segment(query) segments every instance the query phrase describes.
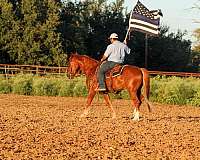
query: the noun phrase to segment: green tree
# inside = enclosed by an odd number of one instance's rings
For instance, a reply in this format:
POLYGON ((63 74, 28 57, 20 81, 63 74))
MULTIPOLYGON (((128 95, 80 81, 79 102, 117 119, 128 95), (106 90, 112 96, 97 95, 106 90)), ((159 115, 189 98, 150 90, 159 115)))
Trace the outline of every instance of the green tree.
MULTIPOLYGON (((95 58, 99 58, 100 54, 104 53, 107 45, 109 44, 108 37, 112 32, 118 33, 121 41, 123 41, 127 30, 130 12, 129 14, 124 6, 124 0, 116 0, 114 3, 107 0, 88 0, 83 2, 79 1, 74 2, 69 0, 65 1, 47 0, 0 0, 0 52, 1 63, 5 63, 9 62, 21 64, 57 65, 66 65, 66 54, 76 51, 80 53, 89 55, 95 58)), ((199 52, 198 47, 198 43, 193 53, 191 53, 191 42, 184 39, 185 32, 177 31, 177 33, 169 33, 169 27, 161 27, 161 34, 158 38, 149 37, 149 46, 148 50, 149 54, 148 61, 148 67, 149 69, 177 71, 183 71, 189 62, 194 53, 199 52)), ((129 45, 132 50, 131 54, 125 58, 127 63, 139 66, 144 68, 145 46, 145 39, 143 33, 136 32, 132 32, 128 46, 129 45)), ((199 32, 198 30, 195 35, 200 39, 199 32)))
POLYGON ((194 31, 194 35, 196 39, 196 42, 193 48, 192 57, 191 56, 191 61, 193 68, 194 68, 198 71, 200 71, 200 28, 199 28, 194 31))
POLYGON ((109 35, 113 32, 114 32, 118 33, 121 41, 123 41, 126 33, 126 28, 125 17, 123 13, 125 9, 123 6, 124 1, 117 1, 114 3, 110 3, 112 4, 107 5, 103 3, 104 6, 102 10, 92 10, 89 17, 87 17, 87 19, 89 26, 89 32, 87 41, 87 45, 88 51, 92 56, 97 57, 96 53, 100 52, 102 54, 105 50, 107 45, 109 44, 108 39, 109 35))
POLYGON ((198 30, 197 28, 194 32, 194 36, 196 39, 196 43, 193 49, 194 51, 199 52, 200 52, 200 27, 198 30))
MULTIPOLYGON (((10 49, 6 52, 8 52, 10 57, 15 63, 22 64, 30 64, 51 65, 64 65, 66 61, 65 62, 66 57, 62 50, 61 39, 60 35, 57 29, 60 23, 60 18, 59 20, 60 12, 60 4, 55 1, 49 0, 23 0, 13 3, 17 1, 10 2, 3 0, 4 7, 8 5, 13 7, 9 10, 15 14, 11 17, 15 17, 10 21, 12 27, 10 30, 12 36, 9 42, 10 43, 6 43, 6 47, 10 49)), ((3 9, 1 15, 6 14, 3 9)))
POLYGON ((103 52, 108 43, 107 44, 107 39, 111 32, 116 32, 120 34, 120 37, 124 37, 126 31, 125 29, 124 16, 123 12, 125 9, 123 6, 124 0, 118 0, 114 3, 110 3, 106 0, 92 0, 88 1, 75 3, 69 2, 65 2, 62 14, 62 20, 63 22, 61 28, 62 33, 64 41, 63 43, 66 48, 66 52, 77 51, 80 53, 87 54, 93 57, 97 58, 96 55, 97 52, 103 52))
MULTIPOLYGON (((163 26, 161 26, 161 33, 159 37, 148 37, 148 69, 156 70, 177 71, 184 71, 184 70, 187 66, 189 62, 189 58, 191 54, 191 41, 182 39, 186 34, 185 32, 177 31, 177 33, 169 33, 169 27, 163 26)), ((136 32, 132 34, 134 35, 131 39, 130 46, 132 46, 133 53, 132 54, 129 62, 138 66, 143 67, 145 66, 144 61, 145 63, 145 39, 144 34, 136 32)))
POLYGON ((191 41, 189 40, 185 40, 184 37, 187 33, 188 32, 183 32, 179 30, 175 33, 169 33, 169 27, 162 27, 161 33, 160 37, 156 38, 151 38, 149 43, 150 47, 149 48, 149 64, 151 68, 155 70, 158 68, 161 70, 174 71, 185 71, 186 68, 190 61, 191 51, 191 41))
POLYGON ((9 63, 11 60, 11 56, 10 58, 9 52, 11 48, 10 42, 15 41, 16 37, 14 33, 13 34, 13 29, 17 23, 17 21, 15 21, 15 16, 13 10, 13 5, 6 0, 0 0, 0 63, 9 63))
MULTIPOLYGON (((193 33, 195 34, 193 34, 196 39, 196 41, 194 47, 193 46, 192 51, 191 62, 193 70, 200 71, 200 28, 197 28, 193 33)), ((195 5, 194 3, 193 9, 195 9, 199 11, 200 9, 199 2, 198 4, 199 0, 195 5)))
POLYGON ((85 7, 87 7, 80 2, 67 2, 63 4, 63 5, 61 13, 61 20, 60 31, 62 34, 63 44, 65 52, 69 53, 72 52, 79 51, 77 52, 87 54, 87 48, 86 50, 85 40, 87 36, 87 28, 84 23, 84 19, 82 14, 80 13, 84 10, 86 10, 85 7))

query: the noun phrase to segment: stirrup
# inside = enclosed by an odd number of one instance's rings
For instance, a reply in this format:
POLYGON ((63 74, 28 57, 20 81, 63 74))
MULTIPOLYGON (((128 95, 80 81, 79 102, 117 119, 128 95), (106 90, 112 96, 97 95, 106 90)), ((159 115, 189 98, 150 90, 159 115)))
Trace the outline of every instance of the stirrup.
POLYGON ((104 88, 97 88, 94 90, 101 92, 106 91, 106 89, 104 88))

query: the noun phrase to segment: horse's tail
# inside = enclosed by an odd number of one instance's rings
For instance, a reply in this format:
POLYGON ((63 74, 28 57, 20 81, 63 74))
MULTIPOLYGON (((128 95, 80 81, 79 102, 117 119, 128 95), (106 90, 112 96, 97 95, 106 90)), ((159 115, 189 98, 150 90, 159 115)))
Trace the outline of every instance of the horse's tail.
POLYGON ((143 97, 145 102, 146 102, 149 112, 151 111, 151 106, 150 108, 151 105, 149 101, 150 87, 150 78, 148 70, 144 68, 141 68, 141 70, 143 77, 143 90, 144 90, 143 94, 144 92, 143 97))

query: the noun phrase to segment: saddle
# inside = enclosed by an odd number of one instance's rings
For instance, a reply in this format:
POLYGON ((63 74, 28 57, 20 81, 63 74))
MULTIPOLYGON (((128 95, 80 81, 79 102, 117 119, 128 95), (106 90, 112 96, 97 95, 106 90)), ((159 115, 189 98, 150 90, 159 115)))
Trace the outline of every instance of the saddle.
POLYGON ((110 70, 106 72, 105 76, 106 77, 105 80, 106 81, 108 82, 106 84, 108 89, 112 92, 116 92, 113 87, 113 78, 121 75, 123 70, 126 65, 122 65, 118 64, 116 65, 110 70))
POLYGON ((105 76, 106 78, 110 78, 115 77, 121 75, 122 71, 124 67, 124 65, 116 64, 112 69, 106 72, 105 76))

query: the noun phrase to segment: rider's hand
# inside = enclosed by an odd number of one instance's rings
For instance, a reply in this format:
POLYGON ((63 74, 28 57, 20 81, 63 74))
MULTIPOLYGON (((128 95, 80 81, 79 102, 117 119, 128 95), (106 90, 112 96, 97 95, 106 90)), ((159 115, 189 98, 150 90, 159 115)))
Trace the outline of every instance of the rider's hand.
POLYGON ((127 41, 125 40, 122 42, 127 45, 127 41))

